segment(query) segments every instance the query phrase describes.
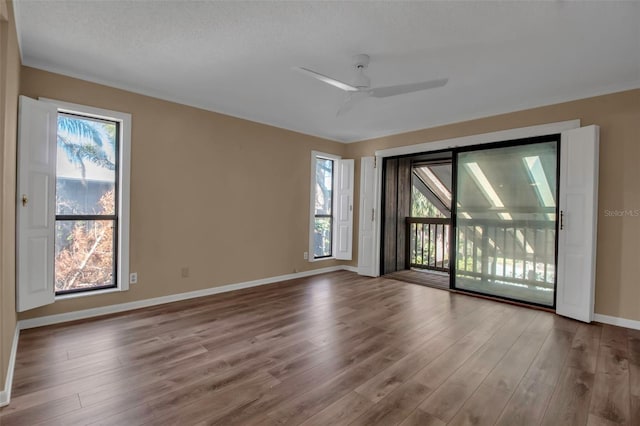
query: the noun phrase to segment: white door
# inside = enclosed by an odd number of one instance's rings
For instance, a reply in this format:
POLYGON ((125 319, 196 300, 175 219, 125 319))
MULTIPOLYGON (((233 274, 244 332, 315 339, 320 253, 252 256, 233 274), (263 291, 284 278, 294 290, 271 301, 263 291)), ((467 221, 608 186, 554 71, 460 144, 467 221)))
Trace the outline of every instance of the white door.
POLYGON ((350 159, 336 161, 338 169, 338 182, 337 193, 338 201, 337 206, 336 237, 336 243, 335 258, 342 260, 352 260, 353 222, 353 192, 354 160, 350 159))
POLYGON ((17 311, 23 311, 54 302, 54 265, 55 197, 56 139, 57 129, 57 110, 53 105, 20 96, 18 138, 17 217, 17 311))
POLYGON ((562 132, 560 155, 560 185, 559 196, 560 222, 558 240, 558 265, 556 310, 558 314, 586 322, 593 321, 594 305, 596 255, 599 130, 599 126, 590 126, 562 132))
POLYGON ((358 253, 358 274, 369 276, 379 276, 376 260, 376 249, 377 245, 375 237, 376 199, 376 186, 375 157, 362 157, 361 162, 360 197, 359 232, 358 253))

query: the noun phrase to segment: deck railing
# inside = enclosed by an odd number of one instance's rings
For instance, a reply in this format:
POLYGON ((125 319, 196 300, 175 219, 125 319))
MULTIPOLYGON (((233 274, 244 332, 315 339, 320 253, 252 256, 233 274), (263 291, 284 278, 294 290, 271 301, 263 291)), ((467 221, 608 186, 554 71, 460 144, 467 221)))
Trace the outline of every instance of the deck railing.
MULTIPOLYGON (((456 275, 479 278, 492 282, 506 281, 519 284, 553 288, 555 280, 555 221, 475 220, 458 219, 457 226, 456 275)), ((448 272, 450 268, 450 230, 451 222, 449 218, 424 218, 406 217, 406 256, 408 268, 418 268, 448 272)))
POLYGON ((450 219, 446 218, 423 218, 407 217, 406 220, 407 263, 409 268, 418 268, 448 272, 449 270, 449 250, 450 228, 450 219))
POLYGON ((458 219, 457 226, 458 232, 456 258, 456 275, 480 278, 490 281, 506 281, 531 286, 553 288, 555 281, 555 221, 503 220, 472 220, 458 219))

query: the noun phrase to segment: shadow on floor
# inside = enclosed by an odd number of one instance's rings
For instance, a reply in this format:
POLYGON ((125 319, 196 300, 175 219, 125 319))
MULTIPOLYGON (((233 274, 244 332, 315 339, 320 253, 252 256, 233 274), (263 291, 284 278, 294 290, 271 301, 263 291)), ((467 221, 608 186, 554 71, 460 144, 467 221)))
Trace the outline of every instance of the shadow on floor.
POLYGON ((384 276, 384 277, 426 286, 445 290, 449 290, 449 275, 444 273, 419 270, 405 270, 393 272, 384 276))

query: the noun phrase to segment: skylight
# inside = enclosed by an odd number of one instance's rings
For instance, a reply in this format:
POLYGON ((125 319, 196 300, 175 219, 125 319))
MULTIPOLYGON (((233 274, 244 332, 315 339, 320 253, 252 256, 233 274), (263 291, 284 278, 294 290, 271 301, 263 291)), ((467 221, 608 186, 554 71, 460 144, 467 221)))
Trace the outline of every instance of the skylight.
POLYGON ((421 180, 438 196, 445 205, 449 206, 451 205, 452 197, 450 190, 446 186, 436 175, 429 166, 422 166, 414 168, 414 171, 421 180))
MULTIPOLYGON (((498 208, 504 208, 504 204, 483 172, 477 162, 464 163, 472 177, 492 206, 498 208)), ((500 218, 504 220, 512 220, 512 216, 508 213, 504 212, 505 213, 499 213, 500 218)))
POLYGON ((471 162, 469 163, 465 163, 465 165, 470 172, 472 177, 488 200, 489 200, 493 207, 503 208, 504 204, 483 172, 477 162, 471 162))
MULTIPOLYGON (((536 193, 541 203, 544 207, 553 208, 556 206, 554 197, 543 169, 539 156, 532 156, 528 157, 524 157, 523 161, 525 165, 530 179, 536 191, 536 193)), ((555 213, 547 213, 546 217, 550 220, 555 221, 555 213)))
POLYGON ((523 160, 526 166, 530 178, 538 196, 543 206, 552 208, 556 206, 554 197, 545 174, 539 156, 533 156, 529 157, 524 157, 523 160))

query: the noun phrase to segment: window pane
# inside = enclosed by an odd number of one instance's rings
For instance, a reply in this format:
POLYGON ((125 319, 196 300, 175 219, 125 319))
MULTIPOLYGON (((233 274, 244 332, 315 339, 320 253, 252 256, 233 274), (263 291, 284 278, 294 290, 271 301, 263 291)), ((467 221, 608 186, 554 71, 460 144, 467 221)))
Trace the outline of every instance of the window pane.
POLYGON ((542 143, 459 153, 458 159, 458 182, 457 250, 455 287, 549 306, 554 304, 555 279, 556 199, 557 142, 542 143))
POLYGON ((331 256, 332 252, 331 245, 331 237, 332 233, 331 218, 327 217, 323 217, 319 218, 315 218, 314 235, 314 258, 331 256))
POLYGON ((109 220, 90 221, 72 220, 56 221, 55 256, 55 292, 62 292, 83 289, 89 289, 115 285, 114 274, 114 231, 115 221, 109 220))
POLYGON ((316 179, 315 202, 315 215, 332 215, 333 164, 332 160, 317 158, 316 161, 316 179))
POLYGON ((105 194, 114 191, 116 177, 117 123, 63 114, 58 114, 57 144, 56 193, 56 213, 60 215, 83 214, 87 215, 98 214, 115 214, 115 200, 113 196, 105 198, 105 194))

